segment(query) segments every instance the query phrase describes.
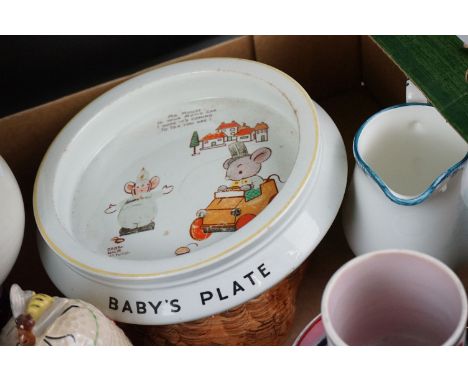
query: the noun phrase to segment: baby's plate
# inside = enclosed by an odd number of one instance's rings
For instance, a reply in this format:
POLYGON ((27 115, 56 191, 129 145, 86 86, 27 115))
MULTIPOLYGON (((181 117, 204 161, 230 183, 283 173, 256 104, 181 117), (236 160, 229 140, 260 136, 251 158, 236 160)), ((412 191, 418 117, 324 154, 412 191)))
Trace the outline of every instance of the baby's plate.
POLYGON ((51 279, 66 296, 87 300, 117 321, 141 324, 170 324, 203 318, 243 303, 270 288, 296 269, 319 243, 334 219, 343 198, 347 171, 346 156, 342 140, 333 121, 292 78, 269 66, 251 61, 235 59, 203 59, 166 66, 133 78, 98 98, 72 119, 52 144, 43 161, 37 176, 34 195, 35 218, 40 232, 39 243, 42 260, 51 279))
POLYGON ((2 284, 13 266, 20 250, 23 238, 25 217, 22 195, 16 180, 12 172, 7 164, 1 156, 0 159, 0 243, 1 247, 0 254, 0 285, 2 284))

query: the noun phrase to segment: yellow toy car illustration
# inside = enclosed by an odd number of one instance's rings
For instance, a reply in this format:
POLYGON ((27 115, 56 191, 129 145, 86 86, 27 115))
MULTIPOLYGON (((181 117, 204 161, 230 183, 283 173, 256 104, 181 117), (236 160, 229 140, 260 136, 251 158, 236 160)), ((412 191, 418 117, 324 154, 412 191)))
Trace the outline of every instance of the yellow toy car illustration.
POLYGON ((277 195, 278 190, 274 179, 266 179, 260 186, 260 193, 256 190, 251 190, 245 191, 235 187, 229 188, 224 191, 219 191, 214 194, 214 200, 204 209, 197 211, 197 217, 193 222, 190 228, 190 236, 195 240, 201 241, 207 239, 214 232, 231 232, 236 231, 244 226, 259 214, 273 199, 277 195), (257 191, 257 194, 253 194, 252 191, 257 191))

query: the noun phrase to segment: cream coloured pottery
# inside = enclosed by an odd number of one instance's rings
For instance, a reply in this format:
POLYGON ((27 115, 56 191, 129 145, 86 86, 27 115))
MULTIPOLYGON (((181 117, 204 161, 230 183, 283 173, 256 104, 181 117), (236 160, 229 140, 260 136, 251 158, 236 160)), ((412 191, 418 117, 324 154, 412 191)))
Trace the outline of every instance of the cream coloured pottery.
POLYGON ((343 142, 333 121, 292 78, 273 68, 256 62, 236 59, 204 59, 170 65, 135 77, 98 98, 77 115, 60 133, 45 156, 36 179, 34 205, 41 257, 49 276, 66 296, 87 300, 117 321, 141 324, 170 324, 202 318, 241 304, 270 288, 296 269, 316 247, 334 220, 342 199, 346 182, 347 165, 343 142))
POLYGON ((17 284, 13 284, 10 291, 10 298, 13 317, 7 323, 0 333, 0 345, 59 346, 130 346, 130 342, 121 329, 112 321, 107 318, 94 306, 81 300, 53 297, 43 294, 30 291, 23 291, 17 284))
POLYGON ((418 103, 409 103, 384 109, 367 120, 356 134, 353 146, 356 164, 346 198, 343 216, 345 234, 352 250, 357 255, 372 251, 393 248, 411 249, 430 254, 452 267, 467 261, 466 228, 462 223, 468 214, 468 205, 464 200, 463 174, 468 160, 468 145, 431 105, 418 103))
POLYGON ((15 262, 21 247, 24 231, 24 223, 25 219, 24 212, 24 207, 20 189, 12 172, 5 160, 0 157, 0 243, 1 247, 0 254, 0 285, 3 283, 15 262))

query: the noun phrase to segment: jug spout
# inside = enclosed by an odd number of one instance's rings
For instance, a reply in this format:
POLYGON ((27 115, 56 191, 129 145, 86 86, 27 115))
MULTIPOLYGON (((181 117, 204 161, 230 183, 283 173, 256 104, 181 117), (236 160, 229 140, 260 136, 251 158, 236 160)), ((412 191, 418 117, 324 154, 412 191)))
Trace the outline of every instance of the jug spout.
POLYGON ((408 103, 384 109, 367 120, 358 131, 353 141, 353 151, 357 164, 380 188, 390 201, 400 205, 409 206, 421 204, 426 200, 437 190, 444 191, 448 183, 465 165, 468 159, 468 144, 461 138, 432 106, 424 103, 408 103))

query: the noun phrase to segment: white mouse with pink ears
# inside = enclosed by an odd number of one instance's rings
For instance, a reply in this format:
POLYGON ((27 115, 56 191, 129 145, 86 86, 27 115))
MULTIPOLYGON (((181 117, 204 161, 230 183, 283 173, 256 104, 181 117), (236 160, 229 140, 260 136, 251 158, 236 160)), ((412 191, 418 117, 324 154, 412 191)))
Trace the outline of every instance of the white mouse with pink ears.
POLYGON ((156 200, 162 196, 168 194, 173 191, 173 186, 163 186, 159 191, 153 191, 158 187, 160 180, 158 176, 149 177, 148 171, 143 167, 137 177, 136 182, 130 181, 124 185, 124 191, 131 196, 117 204, 110 204, 108 208, 104 211, 107 215, 118 211, 117 219, 120 226, 119 235, 122 236, 152 230, 155 228, 155 221, 157 213, 157 209, 156 200))

